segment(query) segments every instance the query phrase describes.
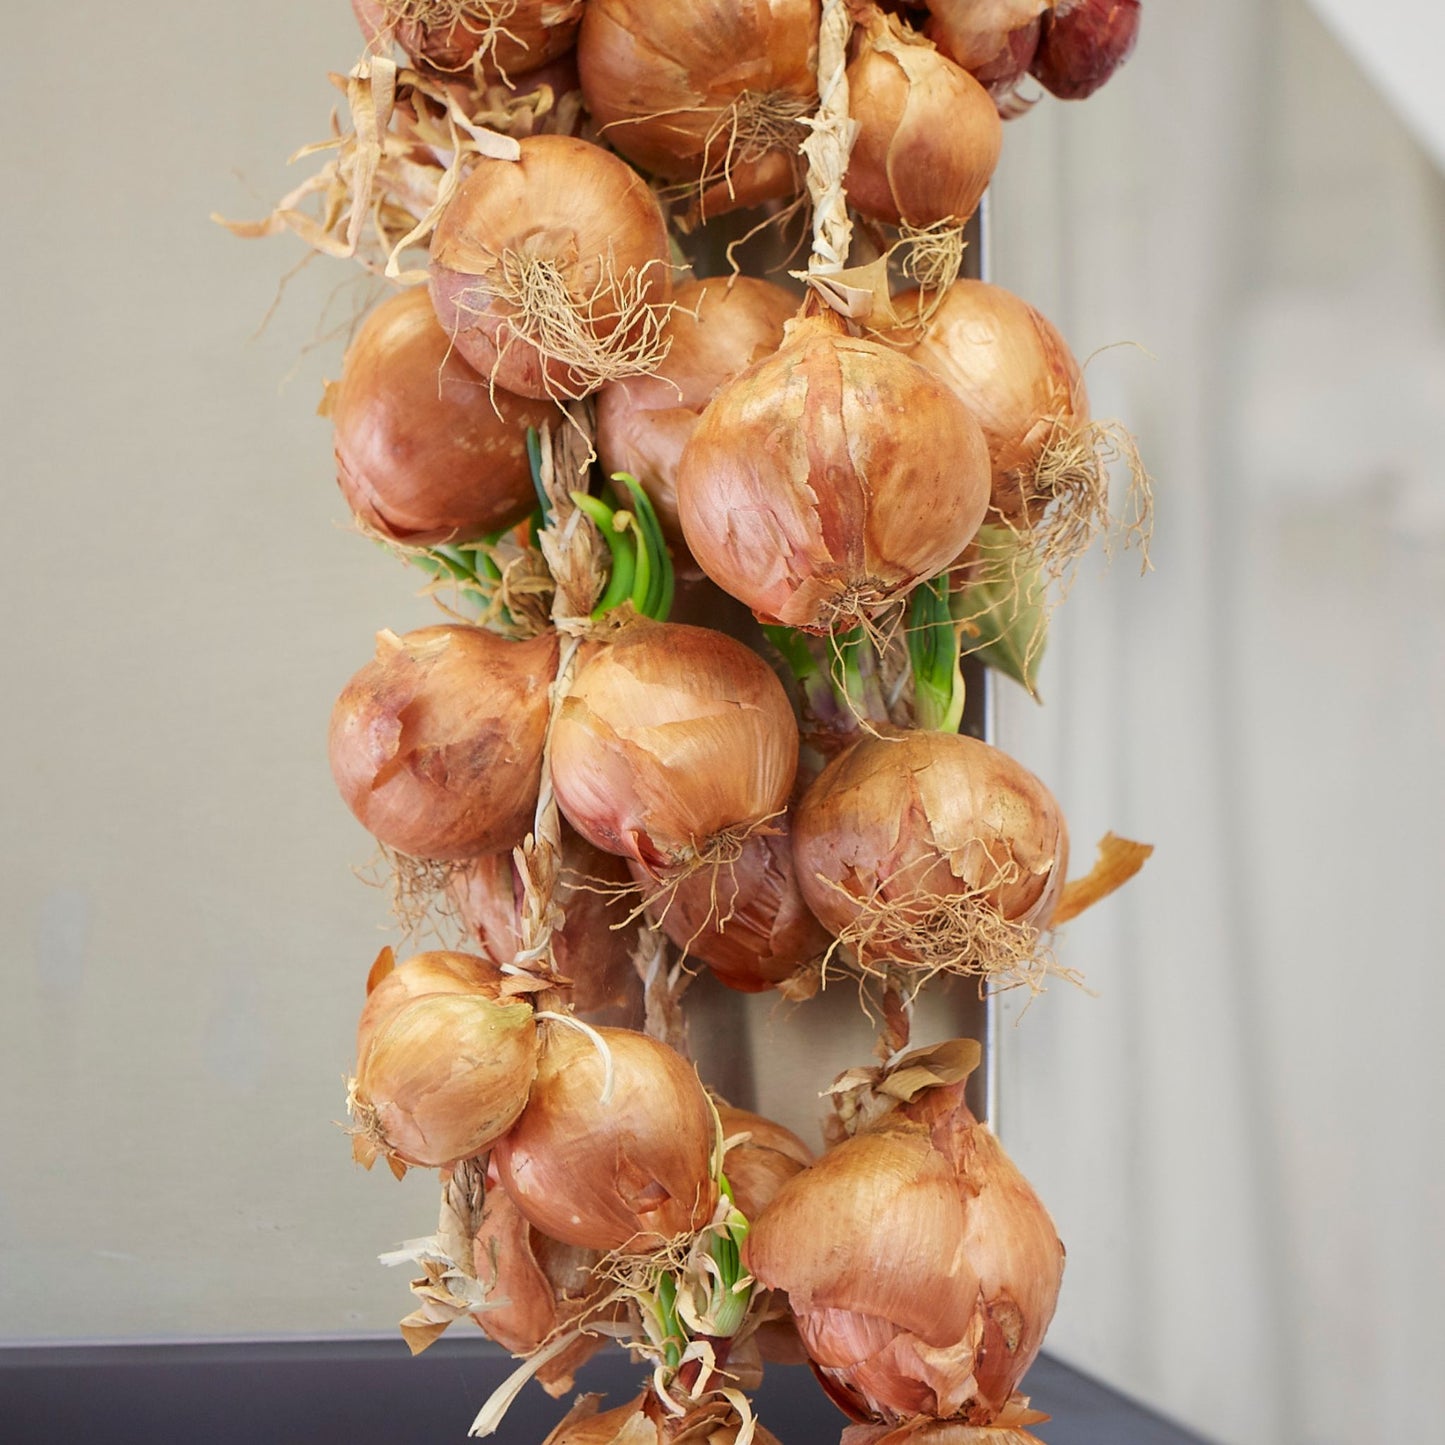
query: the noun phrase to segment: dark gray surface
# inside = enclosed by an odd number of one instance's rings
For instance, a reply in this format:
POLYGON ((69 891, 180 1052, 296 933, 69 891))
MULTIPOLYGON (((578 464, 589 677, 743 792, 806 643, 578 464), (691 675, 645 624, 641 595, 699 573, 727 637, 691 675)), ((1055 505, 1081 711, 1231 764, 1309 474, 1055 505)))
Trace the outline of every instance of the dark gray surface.
MULTIPOLYGON (((0 1348, 0 1441, 5 1445, 152 1445, 172 1441, 195 1445, 462 1445, 475 1412, 512 1365, 506 1357, 473 1337, 446 1338, 414 1360, 397 1341, 284 1342, 150 1346, 0 1348)), ((1038 1362, 1024 1385, 1035 1406, 1054 1416, 1036 1431, 1048 1445, 1203 1445, 1200 1439, 1057 1362, 1044 1358, 1038 1362)), ((834 1445, 845 1422, 803 1368, 774 1368, 754 1398, 760 1420, 786 1445, 834 1445)), ((538 1445, 567 1408, 529 1384, 495 1438, 502 1445, 538 1445)), ((620 1356, 596 1360, 579 1375, 578 1389, 607 1392, 611 1404, 622 1403, 639 1389, 645 1373, 620 1356)))

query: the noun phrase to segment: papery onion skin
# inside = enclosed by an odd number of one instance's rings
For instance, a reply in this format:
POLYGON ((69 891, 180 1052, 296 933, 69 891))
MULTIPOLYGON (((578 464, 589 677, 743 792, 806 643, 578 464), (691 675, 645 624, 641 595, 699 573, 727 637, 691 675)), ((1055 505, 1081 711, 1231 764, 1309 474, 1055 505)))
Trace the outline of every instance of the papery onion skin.
POLYGON ((1136 42, 1140 20, 1140 0, 1059 0, 1052 14, 1045 18, 1039 47, 1031 65, 1031 72, 1053 95, 1066 100, 1086 99, 1104 84, 1131 54, 1136 42))
MULTIPOLYGON (((971 895, 1007 923, 1039 931, 1046 926, 1065 883, 1069 835, 1056 799, 1035 776, 1001 751, 965 735, 928 731, 864 738, 828 766, 797 805, 794 828, 794 855, 800 887, 814 914, 835 934, 849 934, 871 911, 890 905, 915 914, 925 929, 933 902, 971 895)), ((858 945, 865 964, 886 961, 923 965, 932 962, 905 938, 890 937, 875 955, 865 935, 858 945)))
POLYGON ((919 292, 905 292, 895 303, 903 324, 891 336, 907 349, 907 354, 947 384, 963 400, 982 427, 988 446, 993 477, 990 507, 1004 521, 1019 523, 1042 501, 1035 482, 1040 460, 1058 433, 1078 432, 1090 423, 1089 403, 1080 367, 1057 329, 1035 308, 1004 288, 967 278, 956 282, 939 298, 931 298, 927 319, 919 321, 919 292))
POLYGON ((718 838, 746 833, 784 810, 796 771, 799 745, 796 722, 784 688, 764 661, 739 641, 702 627, 638 622, 583 662, 557 714, 552 737, 552 776, 558 804, 572 826, 599 848, 636 860, 655 875, 705 862, 718 838))
POLYGON ((649 1252, 681 1233, 697 1230, 710 1220, 717 1198, 711 1163, 717 1135, 715 1114, 692 1066, 671 1048, 643 1034, 608 1027, 597 1030, 611 1054, 614 1073, 613 1095, 603 1102, 604 1064, 592 1040, 573 1028, 551 1024, 527 1107, 511 1132, 497 1144, 493 1157, 503 1186, 534 1226, 552 1238, 591 1249, 649 1252))
POLYGON ((675 945, 708 965, 717 978, 728 987, 741 992, 762 992, 784 983, 810 964, 816 965, 830 948, 833 940, 805 903, 795 876, 790 826, 786 814, 743 841, 739 857, 658 888, 641 864, 631 864, 632 875, 647 897, 655 897, 659 925, 675 945))
POLYGON ((516 846, 529 828, 537 800, 548 709, 547 693, 557 668, 558 642, 554 633, 514 643, 476 627, 447 625, 416 630, 402 637, 381 633, 375 660, 354 675, 332 710, 329 747, 333 778, 353 814, 381 843, 413 858, 460 861, 516 846))
POLYGON ((883 344, 839 334, 827 320, 800 323, 782 350, 722 388, 703 414, 678 467, 678 507, 685 538, 698 565, 721 587, 748 605, 761 620, 815 632, 846 630, 872 611, 946 569, 978 531, 988 505, 989 465, 984 436, 966 407, 950 389, 925 369, 883 344))
POLYGON ((997 165, 1002 143, 1002 127, 996 106, 986 90, 973 76, 917 37, 906 38, 902 26, 879 17, 869 24, 858 53, 847 69, 851 115, 860 123, 845 175, 849 204, 875 220, 922 229, 946 223, 961 227, 974 213, 997 165))
POLYGON ((723 1165, 737 1207, 750 1220, 756 1219, 773 1200, 784 1184, 814 1161, 814 1154, 796 1134, 771 1120, 750 1111, 719 1103, 717 1110, 725 1142, 738 1139, 727 1148, 723 1165))
MULTIPOLYGON (((677 1418, 665 1415, 654 1396, 643 1395, 626 1405, 600 1413, 594 1413, 596 1396, 579 1402, 572 1413, 546 1438, 542 1445, 667 1445, 675 1440, 680 1445, 735 1445, 742 1427, 731 1407, 715 1398, 677 1418)), ((754 1445, 780 1445, 775 1436, 756 1423, 752 1437, 754 1445)))
MULTIPOLYGON (((689 181, 716 174, 728 164, 729 136, 713 134, 728 109, 741 94, 781 99, 783 109, 802 115, 815 108, 819 0, 735 0, 729 4, 681 5, 675 0, 589 0, 578 44, 579 71, 588 107, 607 142, 644 169, 666 180, 689 181)), ((791 146, 780 140, 776 149, 748 147, 733 156, 729 179, 751 204, 796 190, 800 175, 791 146)), ((731 207, 721 193, 706 211, 711 216, 731 207)))
POLYGON ((603 388, 596 398, 597 449, 605 472, 626 471, 637 477, 651 499, 670 542, 682 543, 682 530, 677 514, 676 472, 681 453, 703 410, 719 388, 780 347, 785 323, 796 313, 798 302, 787 291, 766 281, 740 276, 690 282, 677 288, 666 330, 671 342, 666 358, 653 374, 619 380, 603 388))
MULTIPOLYGON (((641 981, 630 959, 637 940, 636 927, 628 927, 631 877, 623 860, 594 847, 564 824, 559 881, 551 900, 563 917, 551 938, 557 972, 569 982, 568 1001, 576 1012, 592 1020, 600 1011, 612 1011, 598 1022, 623 1023, 641 1022, 641 981)), ((475 860, 452 879, 449 891, 472 941, 499 963, 510 963, 524 947, 522 929, 525 889, 511 854, 497 853, 475 860)))
POLYGON ((645 324, 649 309, 667 305, 672 292, 670 244, 662 211, 643 180, 622 160, 590 142, 569 136, 541 134, 523 138, 518 162, 483 158, 475 164, 439 220, 431 241, 430 292, 439 322, 465 359, 485 378, 519 395, 537 398, 581 397, 604 383, 580 362, 543 349, 509 289, 508 266, 551 262, 583 335, 592 345, 625 347, 645 324), (629 306, 618 298, 634 289, 636 305, 629 306))
POLYGON ((470 69, 483 46, 482 69, 489 77, 504 74, 508 77, 538 69, 573 47, 582 13, 584 0, 512 0, 511 4, 477 0, 469 4, 439 4, 433 8, 445 18, 439 24, 406 17, 408 9, 425 9, 404 3, 387 5, 386 0, 352 0, 352 8, 366 40, 375 46, 393 39, 416 64, 446 74, 470 69))
MULTIPOLYGON (((406 1164, 439 1168, 473 1156, 505 1134, 522 1112, 538 1062, 538 1044, 532 1009, 525 1000, 500 996, 498 983, 467 991, 432 992, 404 998, 393 1008, 375 1017, 361 1041, 351 1105, 366 1138, 406 1164)), ((392 976, 406 973, 404 964, 392 976)), ((372 995, 387 987, 388 979, 372 995)))
POLYGON ((368 316, 347 354, 341 379, 327 394, 333 428, 338 484, 362 527, 387 539, 412 545, 478 539, 521 522, 536 504, 524 441, 527 429, 557 421, 556 405, 495 390, 455 353, 436 320, 426 289, 418 286, 387 299, 368 316))

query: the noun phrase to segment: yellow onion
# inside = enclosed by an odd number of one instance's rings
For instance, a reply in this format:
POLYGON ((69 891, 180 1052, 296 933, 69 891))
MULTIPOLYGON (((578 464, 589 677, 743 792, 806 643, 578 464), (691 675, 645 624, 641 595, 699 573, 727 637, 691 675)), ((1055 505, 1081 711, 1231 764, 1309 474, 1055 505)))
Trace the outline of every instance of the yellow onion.
POLYGON ((332 711, 329 744, 332 771, 339 790, 358 820, 383 844, 413 858, 462 860, 513 847, 525 836, 535 811, 548 710, 547 693, 556 671, 559 644, 553 632, 515 643, 473 626, 444 625, 416 630, 401 637, 389 632, 378 633, 375 659, 351 679, 332 711))
POLYGON ((1031 73, 1054 95, 1068 100, 1084 99, 1104 84, 1131 53, 1137 38, 1140 16, 1140 0, 1056 0, 1052 13, 1044 19, 1038 51, 1031 65, 1031 73))
POLYGON ((846 187, 849 204, 872 219, 916 229, 944 226, 960 229, 976 209, 998 162, 1003 132, 996 107, 979 81, 897 21, 876 11, 866 20, 856 55, 848 67, 849 109, 859 128, 848 162, 846 187))
POLYGON ((415 544, 476 540, 522 521, 536 504, 525 443, 526 430, 557 419, 553 403, 515 397, 500 389, 493 389, 455 353, 437 321, 425 289, 418 286, 391 297, 369 315, 347 353, 341 380, 328 390, 325 406, 333 424, 338 484, 362 526, 390 540, 415 544))
POLYGON ((794 825, 795 866, 804 898, 825 927, 852 946, 865 970, 896 963, 919 969, 987 974, 1029 967, 1064 885, 1068 854, 1067 828, 1056 800, 1035 776, 998 749, 965 735, 926 731, 864 738, 827 766, 797 806, 794 825))
POLYGON ((763 1284, 787 1293, 804 1345, 834 1400, 857 1418, 892 1424, 918 1415, 986 1426, 1008 1408, 1016 1383, 1035 1357, 1056 1306, 1064 1254, 1046 1210, 989 1131, 964 1114, 960 1087, 932 1107, 936 1118, 915 1120, 904 1111, 836 1146, 785 1186, 752 1227, 745 1249, 746 1264, 763 1284))
POLYGON ((941 52, 970 73, 999 99, 1008 96, 1027 72, 1038 47, 1042 17, 1052 6, 1054 0, 927 0, 931 14, 925 32, 941 52))
POLYGON ((652 501, 670 542, 678 545, 683 538, 677 515, 676 474, 679 459, 700 415, 719 388, 753 364, 776 351, 782 342, 784 325, 797 311, 797 300, 773 284, 741 275, 690 282, 677 289, 674 308, 667 323, 668 353, 654 373, 610 383, 598 395, 596 403, 597 450, 606 472, 626 471, 637 477, 652 501))
MULTIPOLYGON (((563 918, 553 935, 553 954, 559 972, 570 984, 568 1002, 577 1013, 591 1017, 604 1009, 617 1014, 604 1022, 632 1022, 640 1017, 641 981, 630 958, 637 941, 636 929, 625 927, 631 911, 624 891, 632 882, 624 861, 591 845, 571 828, 563 826, 560 880, 551 901, 563 918)), ((449 889, 471 941, 499 963, 509 962, 523 949, 522 926, 525 890, 512 855, 500 852, 475 860, 452 878, 449 889)))
POLYGON ((506 1132, 522 1113, 538 1063, 538 1044, 532 1008, 525 1000, 501 995, 502 975, 486 961, 453 954, 422 954, 396 968, 371 991, 358 1032, 358 1061, 350 1099, 362 1143, 410 1164, 437 1168, 474 1156, 506 1132))
MULTIPOLYGON (((669 1414, 650 1393, 616 1409, 597 1413, 597 1396, 585 1397, 546 1439, 542 1445, 735 1445, 744 1426, 729 1403, 715 1397, 693 1406, 680 1417, 669 1414)), ((779 1445, 777 1438, 759 1424, 754 1426, 752 1437, 754 1445, 779 1445)))
POLYGON ((798 122, 815 108, 819 0, 734 0, 731 4, 681 5, 675 0, 590 0, 578 42, 579 71, 586 103, 607 142, 644 169, 666 180, 716 184, 703 209, 709 215, 793 193, 799 185, 798 145, 807 133, 798 122))
POLYGON ((625 162, 596 145, 570 136, 543 134, 522 138, 519 161, 479 158, 440 217, 431 241, 430 291, 440 324, 466 360, 491 382, 525 397, 579 398, 619 377, 649 372, 665 354, 661 336, 672 288, 669 241, 662 213, 647 185, 625 162))
POLYGON ((574 43, 583 8, 583 0, 352 0, 352 7, 364 35, 373 46, 394 40, 416 64, 444 72, 476 70, 487 76, 520 74, 537 69, 567 51, 574 43))
MULTIPOLYGON (((591 1313, 606 1285, 593 1274, 600 1254, 551 1239, 532 1227, 501 1186, 488 1189, 480 1226, 473 1240, 473 1268, 476 1279, 489 1291, 488 1307, 474 1316, 486 1335, 515 1355, 529 1355, 584 1316, 601 1318, 604 1312, 591 1313)), ((584 1334, 539 1369, 536 1377, 551 1396, 558 1397, 572 1391, 574 1371, 606 1345, 604 1336, 584 1334)))
POLYGON ((529 1221, 549 1237, 589 1249, 648 1253, 678 1235, 702 1228, 711 1219, 717 1198, 712 1159, 717 1142, 715 1114, 692 1065, 661 1042, 633 1031, 603 1027, 595 1031, 605 1047, 606 1060, 591 1038, 575 1028, 552 1023, 549 1028, 527 1107, 509 1134, 497 1144, 493 1157, 503 1186, 529 1221))
POLYGON ((785 1183, 813 1162, 813 1153, 797 1135, 783 1126, 753 1112, 718 1103, 717 1112, 726 1146, 723 1168, 738 1208, 750 1221, 759 1217, 785 1183))
POLYGON ((552 740, 552 778, 559 806, 575 829, 599 848, 638 861, 655 876, 673 874, 736 857, 741 840, 785 808, 798 763, 798 728, 784 688, 765 662, 743 644, 721 633, 686 625, 637 622, 583 663, 557 713, 552 740))
POLYGON ((1039 1438, 1023 1427, 1049 1417, 1025 1408, 1012 1415, 1006 1415, 988 1425, 971 1425, 956 1421, 938 1421, 918 1417, 899 1425, 852 1425, 845 1429, 839 1445, 1043 1445, 1039 1438))
POLYGON ((687 544, 698 564, 718 585, 751 607, 760 619, 814 632, 849 629, 949 566, 976 533, 988 506, 988 455, 983 436, 968 409, 944 383, 888 345, 842 335, 831 320, 822 317, 794 325, 783 349, 725 386, 707 407, 683 453, 677 474, 679 514, 687 544))
POLYGON ((690 956, 705 962, 724 985, 742 992, 761 992, 785 983, 824 957, 832 939, 805 904, 794 873, 790 821, 785 815, 743 840, 738 857, 679 879, 657 884, 640 864, 631 864, 632 876, 653 905, 652 912, 669 939, 690 956))
POLYGON ((1090 420, 1087 395, 1078 363, 1056 329, 1036 309, 1006 290, 980 281, 960 280, 921 309, 916 291, 900 297, 896 306, 905 323, 894 335, 912 357, 950 386, 976 416, 988 441, 992 472, 991 514, 1017 530, 1033 529, 1047 555, 1065 559, 1080 552, 1108 519, 1108 460, 1120 453, 1128 458, 1145 503, 1148 485, 1127 438, 1122 446, 1117 428, 1090 420))

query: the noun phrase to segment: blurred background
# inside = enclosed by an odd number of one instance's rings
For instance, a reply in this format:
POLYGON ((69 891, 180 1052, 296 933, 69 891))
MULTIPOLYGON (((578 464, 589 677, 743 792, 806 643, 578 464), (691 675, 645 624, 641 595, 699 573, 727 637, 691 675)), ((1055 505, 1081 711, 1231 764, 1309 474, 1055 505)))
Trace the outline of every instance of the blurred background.
MULTIPOLYGON (((1070 1263, 1050 1351, 1221 1443, 1343 1445, 1445 1432, 1445 1148, 1435 1102, 1445 1084, 1440 744, 1445 680, 1445 103, 1435 73, 1445 22, 1420 0, 1146 0, 1141 43, 1125 70, 1087 105, 1046 102, 1009 127, 991 209, 991 275, 1045 310, 1084 357, 1096 412, 1134 428, 1158 485, 1152 572, 1130 555, 1086 566, 1053 629, 1038 706, 1002 683, 997 738, 1049 781, 1068 813, 1080 865, 1108 829, 1158 845, 1140 880, 1068 929, 1061 952, 1087 979, 1005 1011, 996 1127, 1054 1214, 1070 1263)), ((389 1334, 411 1302, 375 1254, 433 1227, 434 1182, 359 1173, 337 1128, 365 971, 384 938, 385 900, 354 877, 371 844, 333 794, 323 749, 330 704, 381 628, 431 620, 408 575, 349 532, 316 402, 366 293, 335 263, 301 265, 258 335, 300 243, 233 240, 206 216, 259 217, 296 180, 284 157, 324 133, 335 95, 324 80, 360 49, 347 6, 155 4, 145 12, 86 1, 9 15, 11 142, 3 149, 5 612, 14 622, 5 670, 0 1110, 0 1344, 389 1334)), ((806 1120, 816 1103, 774 1064, 790 1019, 765 1002, 738 1024, 764 1106, 806 1120)))

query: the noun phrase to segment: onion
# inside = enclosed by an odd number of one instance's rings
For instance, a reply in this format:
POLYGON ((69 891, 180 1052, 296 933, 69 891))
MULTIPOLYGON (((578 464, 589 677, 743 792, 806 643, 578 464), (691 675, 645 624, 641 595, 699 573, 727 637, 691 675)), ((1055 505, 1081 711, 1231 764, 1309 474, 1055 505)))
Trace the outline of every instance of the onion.
POLYGON ((678 507, 685 538, 699 566, 724 589, 751 607, 760 619, 814 632, 847 631, 949 566, 974 536, 988 506, 988 459, 983 436, 968 410, 945 384, 888 346, 839 334, 832 321, 821 317, 792 327, 786 347, 724 387, 705 411, 678 464, 678 507))
POLYGON ((471 70, 482 76, 521 74, 538 68, 566 52, 574 44, 584 0, 352 0, 352 7, 364 35, 372 45, 394 40, 413 61, 443 72, 471 70))
POLYGON ((746 646, 723 634, 684 625, 639 622, 583 662, 557 714, 552 738, 552 778, 559 806, 572 825, 596 846, 641 863, 653 876, 671 876, 737 857, 744 838, 785 808, 798 763, 798 730, 785 690, 766 663, 746 646))
POLYGON ((654 373, 610 383, 598 395, 596 403, 597 449, 606 472, 625 471, 635 476, 651 498, 670 542, 680 544, 683 536, 677 514, 676 473, 680 455, 702 412, 720 387, 780 347, 785 323, 797 312, 796 298, 767 282, 740 275, 690 282, 678 288, 665 333, 670 348, 654 373))
POLYGON ((554 632, 520 642, 507 641, 480 628, 446 625, 420 629, 399 637, 389 631, 378 634, 375 659, 352 678, 333 709, 329 741, 332 772, 340 792, 357 819, 383 844, 415 859, 462 860, 517 846, 530 826, 539 793, 542 750, 548 715, 547 693, 557 668, 558 642, 554 632))
POLYGON ((974 76, 998 101, 1007 98, 1027 72, 1039 44, 1041 17, 1053 6, 1053 0, 929 0, 928 7, 932 13, 925 32, 943 53, 974 76))
POLYGON ((520 161, 480 158, 443 212, 432 238, 430 288, 438 319, 465 359, 494 384, 527 397, 580 398, 616 378, 650 372, 664 355, 661 335, 671 291, 670 250, 663 214, 645 183, 626 163, 597 146, 569 136, 544 134, 522 138, 520 161))
MULTIPOLYGON (((551 1239, 533 1228, 501 1186, 488 1189, 481 1224, 473 1240, 472 1262, 476 1280, 489 1291, 488 1307, 474 1316, 487 1336, 515 1355, 529 1355, 591 1311, 603 1286, 593 1273, 599 1254, 551 1239)), ((573 1372, 606 1345, 605 1337, 582 1334, 570 1346, 539 1369, 536 1376, 550 1395, 560 1397, 573 1389, 573 1372)))
POLYGON ((424 288, 413 288, 385 300, 367 319, 347 353, 341 381, 328 390, 326 406, 333 423, 338 484, 361 525, 389 540, 411 544, 476 540, 522 521, 536 504, 524 439, 528 427, 540 428, 558 415, 552 403, 515 397, 497 388, 489 397, 486 382, 454 352, 439 325, 424 288))
POLYGON ((358 1157, 368 1164, 382 1151, 414 1166, 444 1166, 475 1155, 507 1131, 523 1111, 539 1057, 532 1007, 522 999, 501 996, 502 974, 484 960, 453 954, 423 954, 400 965, 376 986, 369 998, 358 1030, 358 1069, 351 1083, 350 1108, 358 1123, 358 1157))
POLYGON ((1031 65, 1031 73, 1056 96, 1069 100, 1085 99, 1106 82, 1131 53, 1136 42, 1140 20, 1140 0, 1058 0, 1051 15, 1045 18, 1038 51, 1031 65))
POLYGON ((985 1426, 1007 1410, 1017 1382, 1036 1355, 1056 1305, 1064 1254, 1046 1210, 989 1131, 966 1112, 960 1085, 940 1090, 837 1146, 785 1186, 753 1226, 745 1249, 746 1265, 764 1285, 786 1291, 804 1343, 832 1397, 856 1418, 893 1423, 919 1415, 985 1426))
POLYGON ((586 102, 605 139, 642 168, 664 179, 716 185, 704 206, 705 215, 794 193, 801 183, 797 149, 806 132, 800 122, 816 106, 816 62, 820 0, 735 0, 729 4, 679 5, 676 0, 590 0, 578 44, 579 71, 586 102))
MULTIPOLYGON (((546 1438, 542 1445, 673 1445, 736 1445, 744 1427, 729 1402, 710 1398, 676 1418, 664 1412, 654 1396, 645 1394, 624 1406, 596 1414, 598 1396, 582 1397, 569 1415, 546 1438)), ((776 1437, 755 1422, 750 1437, 755 1445, 779 1445, 776 1437)))
MULTIPOLYGON (((563 827, 560 879, 551 901, 563 919, 551 938, 557 973, 570 983, 569 1003, 576 1012, 590 1017, 604 1010, 617 1014, 602 1021, 629 1023, 640 1017, 641 983, 631 960, 637 930, 625 928, 630 912, 624 893, 631 881, 625 862, 589 844, 571 828, 563 827)), ((512 856, 501 852, 475 860, 450 881, 451 893, 472 942, 500 963, 510 962, 523 948, 522 924, 525 888, 512 856)))
POLYGON ((941 732, 916 732, 864 738, 825 769, 796 808, 794 830, 795 863, 803 896, 822 923, 854 950, 866 971, 893 963, 917 970, 989 975, 1033 968, 1039 933, 1047 925, 1066 879, 1068 834, 1058 804, 1040 781, 1004 753, 974 738, 941 732))
POLYGON ((744 840, 737 858, 659 886, 640 864, 631 864, 632 876, 652 904, 660 926, 675 945, 707 964, 723 984, 742 992, 759 992, 786 985, 789 996, 813 991, 817 984, 817 963, 831 946, 831 937, 806 906, 795 876, 790 823, 786 814, 744 840), (814 975, 811 979, 797 977, 802 972, 814 975))
MULTIPOLYGON (((860 123, 845 175, 849 205, 876 220, 917 230, 940 227, 960 230, 976 209, 997 164, 1002 141, 1002 127, 994 104, 977 80, 899 22, 874 12, 867 21, 857 53, 847 70, 850 114, 860 123)), ((961 258, 962 238, 955 243, 961 258)))
POLYGON ((716 1108, 726 1145, 723 1168, 738 1208, 750 1221, 759 1217, 785 1183, 813 1162, 813 1153, 795 1133, 760 1115, 720 1103, 716 1108))
POLYGON ((502 1184, 531 1223, 552 1238, 591 1249, 645 1253, 710 1222, 717 1198, 712 1161, 717 1139, 716 1116, 692 1066, 665 1044, 629 1030, 602 1028, 595 1031, 605 1046, 606 1060, 590 1038, 573 1028, 553 1024, 548 1033, 528 1104, 512 1131, 496 1145, 494 1158, 502 1184))

